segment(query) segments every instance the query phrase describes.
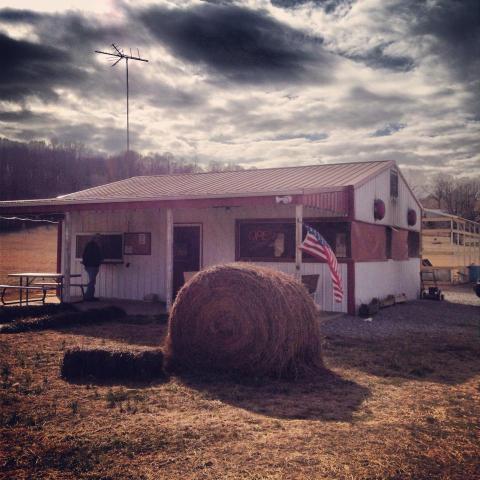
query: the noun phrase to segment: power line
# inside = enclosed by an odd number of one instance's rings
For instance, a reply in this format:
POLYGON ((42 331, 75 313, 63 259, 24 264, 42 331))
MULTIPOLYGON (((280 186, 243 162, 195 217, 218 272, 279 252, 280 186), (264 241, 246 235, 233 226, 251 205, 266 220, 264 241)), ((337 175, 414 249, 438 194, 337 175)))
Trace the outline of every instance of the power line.
POLYGON ((137 56, 133 56, 130 48, 130 55, 126 54, 113 43, 112 44, 113 49, 114 47, 114 52, 107 52, 95 50, 95 53, 101 54, 117 58, 112 65, 112 67, 118 64, 121 60, 125 59, 126 63, 126 89, 127 111, 127 155, 130 151, 129 128, 129 78, 128 61, 131 60, 146 62, 148 63, 148 60, 140 57, 140 53, 137 48, 137 56))
POLYGON ((43 219, 21 218, 19 217, 8 217, 0 216, 0 219, 5 220, 13 220, 22 221, 41 222, 46 222, 54 224, 58 224, 60 222, 56 221, 49 220, 43 219))

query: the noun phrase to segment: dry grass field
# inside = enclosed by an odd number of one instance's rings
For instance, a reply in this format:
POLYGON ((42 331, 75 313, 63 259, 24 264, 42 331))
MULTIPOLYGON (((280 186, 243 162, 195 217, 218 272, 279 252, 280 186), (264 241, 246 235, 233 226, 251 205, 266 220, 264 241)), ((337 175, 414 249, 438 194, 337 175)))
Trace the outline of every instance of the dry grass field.
MULTIPOLYGON (((48 225, 19 231, 4 233, 0 233, 0 284, 16 284, 19 280, 6 277, 8 273, 29 271, 44 272, 56 272, 57 240, 57 225, 48 225)), ((14 292, 10 292, 9 296, 19 296, 14 292)))
POLYGON ((1 361, 0 412, 0 475, 4 478, 107 479, 480 479, 480 333, 479 329, 480 309, 478 300, 466 287, 447 292, 447 302, 418 301, 384 310, 370 322, 347 316, 322 322, 323 347, 328 372, 313 381, 268 381, 251 378, 240 381, 216 376, 173 377, 163 382, 148 384, 117 384, 69 383, 59 378, 60 363, 66 349, 77 347, 113 347, 135 350, 153 349, 162 344, 166 329, 165 324, 124 322, 15 334, 0 334, 1 361))

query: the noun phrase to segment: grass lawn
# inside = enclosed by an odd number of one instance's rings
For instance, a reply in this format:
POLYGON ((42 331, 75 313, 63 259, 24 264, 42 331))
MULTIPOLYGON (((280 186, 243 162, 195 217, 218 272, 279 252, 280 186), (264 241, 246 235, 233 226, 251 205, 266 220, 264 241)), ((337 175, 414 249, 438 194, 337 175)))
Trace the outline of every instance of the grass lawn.
POLYGON ((77 347, 113 347, 138 351, 160 346, 167 327, 160 324, 116 323, 14 334, 0 334, 1 379, 0 394, 0 475, 4 478, 181 479, 480 479, 480 303, 470 290, 459 288, 447 292, 447 302, 418 301, 384 310, 370 322, 346 316, 323 322, 324 354, 329 371, 314 381, 289 382, 247 379, 240 382, 220 377, 176 377, 154 384, 70 384, 59 377, 60 363, 66 349, 77 347))
MULTIPOLYGON (((56 262, 57 256, 57 225, 47 225, 5 233, 0 233, 0 284, 14 285, 18 284, 18 278, 9 278, 7 274, 18 272, 56 272, 57 268, 56 262)), ((10 300, 18 299, 18 291, 13 290, 6 293, 6 298, 10 300)))

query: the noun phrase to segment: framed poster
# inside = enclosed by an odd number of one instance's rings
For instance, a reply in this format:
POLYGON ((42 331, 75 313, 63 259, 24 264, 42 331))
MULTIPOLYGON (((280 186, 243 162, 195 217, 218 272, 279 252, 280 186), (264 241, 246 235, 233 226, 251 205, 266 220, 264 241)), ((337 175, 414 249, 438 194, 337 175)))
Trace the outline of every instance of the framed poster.
POLYGON ((151 232, 130 232, 128 233, 124 233, 124 255, 151 255, 151 232))

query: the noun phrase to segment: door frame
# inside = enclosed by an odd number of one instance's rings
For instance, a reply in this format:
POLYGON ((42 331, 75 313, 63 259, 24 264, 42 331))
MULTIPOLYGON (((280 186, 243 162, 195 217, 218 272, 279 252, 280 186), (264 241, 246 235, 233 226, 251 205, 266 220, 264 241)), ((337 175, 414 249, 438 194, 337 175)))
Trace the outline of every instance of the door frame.
MULTIPOLYGON (((174 239, 175 237, 174 232, 176 227, 199 227, 199 270, 203 269, 203 222, 177 222, 179 223, 174 222, 172 230, 172 251, 174 247, 174 239)), ((174 280, 174 264, 173 251, 172 254, 172 277, 171 281, 173 286, 174 280)))

